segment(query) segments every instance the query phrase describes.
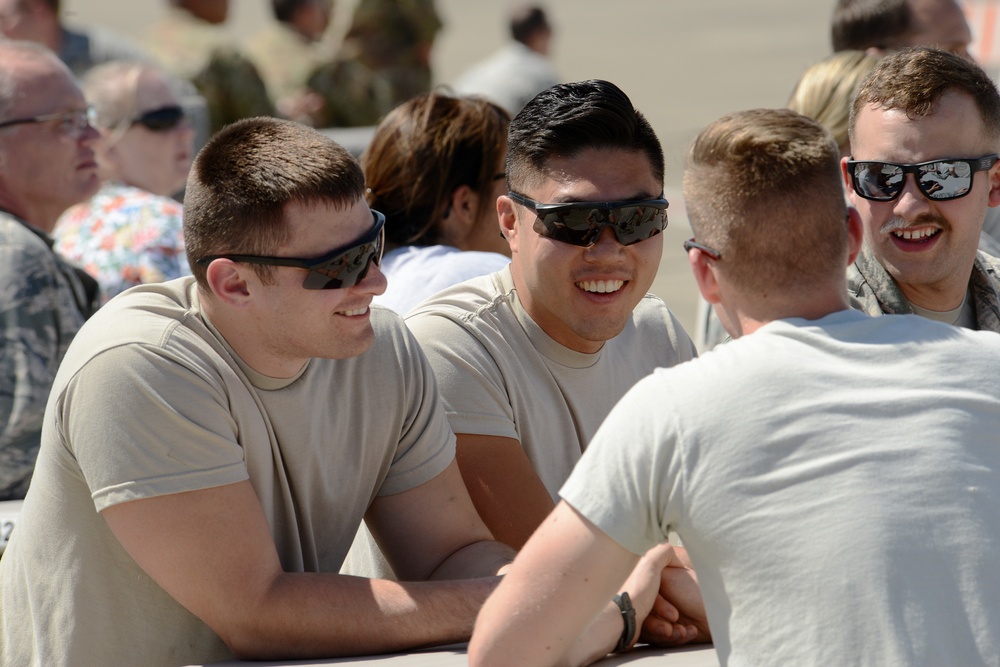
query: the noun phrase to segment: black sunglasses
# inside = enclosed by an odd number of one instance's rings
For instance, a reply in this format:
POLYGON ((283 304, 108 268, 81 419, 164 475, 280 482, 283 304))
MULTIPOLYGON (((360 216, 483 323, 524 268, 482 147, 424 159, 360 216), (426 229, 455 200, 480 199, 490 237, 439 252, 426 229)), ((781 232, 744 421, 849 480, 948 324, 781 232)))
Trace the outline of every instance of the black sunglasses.
POLYGON ((685 251, 689 251, 693 249, 696 249, 704 253, 714 260, 721 260, 721 253, 713 248, 698 242, 693 238, 685 241, 684 240, 683 247, 685 251))
POLYGON ((646 240, 662 232, 667 226, 667 200, 662 198, 647 200, 636 200, 613 202, 573 202, 550 204, 542 204, 511 190, 508 194, 511 199, 535 212, 538 217, 532 229, 543 237, 584 247, 594 245, 606 226, 612 229, 619 243, 629 245, 646 240))
POLYGON ((848 160, 847 164, 854 191, 863 198, 875 201, 891 201, 900 195, 904 187, 907 172, 914 174, 918 188, 928 198, 935 201, 945 201, 959 198, 968 194, 972 188, 974 174, 979 171, 987 171, 999 160, 1000 156, 994 154, 979 158, 962 158, 942 159, 913 164, 902 164, 878 161, 864 161, 848 160))
POLYGON ((195 261, 201 266, 206 266, 216 259, 227 259, 235 262, 294 267, 309 270, 303 283, 303 288, 310 290, 336 289, 357 286, 366 276, 372 263, 380 265, 384 244, 384 230, 385 218, 382 213, 372 210, 374 222, 372 229, 361 238, 348 245, 337 248, 317 258, 311 259, 276 257, 235 254, 222 254, 203 257, 195 261))
POLYGON ((185 117, 185 113, 182 107, 178 106, 168 106, 145 112, 131 121, 131 125, 141 124, 148 129, 155 132, 162 132, 170 130, 176 127, 185 117))

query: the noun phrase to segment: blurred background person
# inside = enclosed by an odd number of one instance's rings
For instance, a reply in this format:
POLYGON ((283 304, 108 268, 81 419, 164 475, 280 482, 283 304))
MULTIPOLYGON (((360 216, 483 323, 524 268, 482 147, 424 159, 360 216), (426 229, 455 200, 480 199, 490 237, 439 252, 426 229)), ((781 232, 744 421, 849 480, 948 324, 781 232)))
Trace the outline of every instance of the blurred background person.
POLYGON ((313 124, 317 127, 351 127, 374 126, 389 111, 415 96, 430 91, 432 82, 430 59, 432 46, 442 24, 433 0, 358 0, 350 26, 334 59, 319 67, 309 78, 308 87, 323 99, 322 107, 313 114, 313 124))
POLYGON ((855 93, 861 82, 875 66, 880 57, 857 50, 839 51, 809 66, 802 75, 787 104, 788 108, 819 122, 831 133, 840 148, 842 156, 850 156, 850 144, 848 134, 848 125, 850 109, 855 93))
POLYGON ((482 95, 501 105, 514 115, 536 94, 562 81, 549 58, 553 29, 542 7, 535 5, 525 5, 515 9, 510 16, 510 41, 487 59, 472 67, 455 82, 454 87, 459 94, 482 95))
MULTIPOLYGON (((235 44, 230 41, 221 29, 228 17, 229 0, 170 0, 170 12, 151 27, 144 42, 158 62, 170 73, 193 83, 207 103, 211 132, 242 118, 264 115, 273 116, 276 112, 265 85, 254 65, 235 44)), ((196 146, 200 146, 208 137, 198 137, 196 146)))
POLYGON ((247 55, 252 59, 267 87, 268 92, 278 111, 287 118, 307 122, 321 109, 322 99, 314 93, 310 94, 304 89, 309 75, 331 56, 332 46, 325 38, 331 19, 333 0, 270 0, 275 20, 247 41, 247 55))
POLYGON ((74 206, 64 213, 56 227, 57 251, 82 265, 101 285, 105 300, 135 285, 172 279, 190 273, 182 243, 182 206, 169 196, 182 190, 193 158, 193 130, 169 85, 167 75, 154 65, 119 60, 94 67, 85 77, 82 87, 86 98, 96 111, 96 123, 101 136, 94 145, 102 187, 89 201, 74 206))
POLYGON ((436 91, 416 97, 391 111, 376 128, 373 140, 360 159, 368 187, 367 200, 371 207, 386 214, 386 253, 380 266, 388 281, 387 291, 373 300, 403 315, 428 296, 463 280, 497 271, 509 262, 510 248, 500 233, 496 210, 496 198, 507 191, 505 179, 506 135, 511 116, 500 106, 481 98, 455 97, 436 91))

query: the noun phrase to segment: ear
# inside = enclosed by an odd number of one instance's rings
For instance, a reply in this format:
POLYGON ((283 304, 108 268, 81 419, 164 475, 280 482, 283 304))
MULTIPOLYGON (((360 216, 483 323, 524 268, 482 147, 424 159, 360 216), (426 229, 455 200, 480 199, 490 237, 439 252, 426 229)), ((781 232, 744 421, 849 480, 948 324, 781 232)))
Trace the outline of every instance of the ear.
POLYGON ((990 189, 988 199, 988 207, 995 207, 1000 205, 1000 162, 999 162, 993 166, 988 173, 989 183, 990 189))
POLYGON ((849 206, 847 212, 846 223, 848 227, 848 233, 849 251, 847 265, 850 266, 854 262, 861 250, 863 239, 863 227, 860 215, 853 206, 849 206))
POLYGON ((707 254, 696 249, 690 249, 688 253, 688 260, 699 290, 705 301, 711 304, 718 304, 721 300, 718 280, 715 271, 714 261, 707 254))
POLYGON ((500 232, 506 239, 511 249, 512 254, 517 252, 518 233, 517 220, 514 202, 506 195, 502 195, 497 198, 496 206, 500 232))
MULTIPOLYGON (((227 259, 216 259, 210 263, 206 270, 206 276, 208 284, 214 296, 220 301, 228 305, 239 308, 245 307, 250 301, 250 288, 247 273, 253 272, 250 268, 227 259)), ((251 280, 256 279, 255 273, 251 280)))
POLYGON ((850 197, 854 196, 853 184, 849 174, 847 162, 849 157, 841 157, 840 163, 841 167, 841 173, 845 190, 850 197))
POLYGON ((452 245, 461 249, 466 247, 465 241, 473 232, 477 219, 477 214, 479 202, 479 196, 469 185, 461 185, 453 191, 451 196, 446 214, 441 224, 444 238, 452 245))

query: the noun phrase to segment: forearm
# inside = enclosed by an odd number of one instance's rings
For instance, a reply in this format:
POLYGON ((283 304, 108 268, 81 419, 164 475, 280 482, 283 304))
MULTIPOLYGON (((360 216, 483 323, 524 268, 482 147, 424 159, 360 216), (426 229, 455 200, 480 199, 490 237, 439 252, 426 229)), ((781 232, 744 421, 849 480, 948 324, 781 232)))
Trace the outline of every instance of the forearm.
POLYGON ((516 555, 515 551, 505 544, 494 541, 481 541, 469 545, 460 549, 447 558, 431 575, 428 579, 439 581, 465 579, 492 576, 498 574, 500 570, 511 563, 516 555))
POLYGON ((495 577, 441 582, 396 582, 327 574, 280 574, 264 596, 241 618, 233 619, 229 630, 215 628, 238 657, 255 659, 327 657, 373 654, 467 641, 471 635, 476 614, 499 580, 495 577))

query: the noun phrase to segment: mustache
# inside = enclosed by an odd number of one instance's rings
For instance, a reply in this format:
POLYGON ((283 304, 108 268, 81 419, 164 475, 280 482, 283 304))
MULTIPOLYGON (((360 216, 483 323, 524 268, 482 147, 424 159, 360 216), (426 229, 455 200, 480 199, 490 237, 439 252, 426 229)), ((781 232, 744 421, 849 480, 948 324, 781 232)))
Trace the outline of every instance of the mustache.
POLYGON ((939 227, 944 230, 950 227, 949 223, 943 218, 939 216, 931 214, 926 214, 917 217, 914 221, 909 221, 899 216, 895 216, 882 224, 879 229, 880 234, 886 235, 897 231, 924 226, 929 224, 939 227))

